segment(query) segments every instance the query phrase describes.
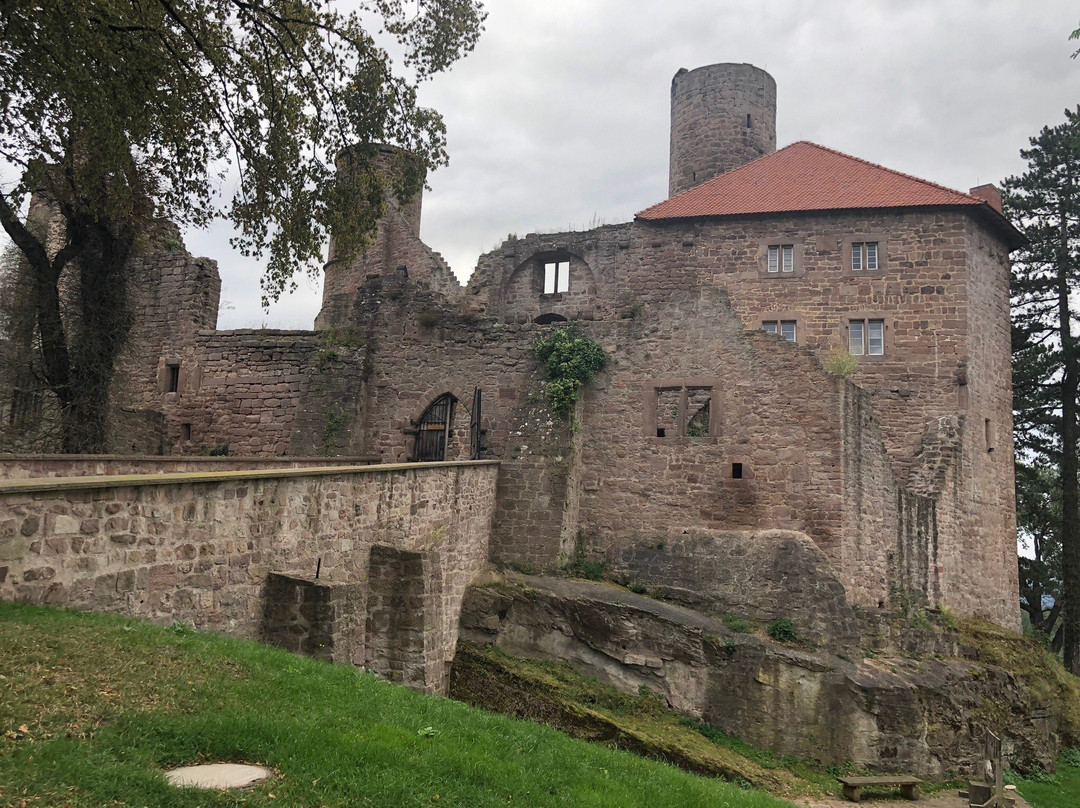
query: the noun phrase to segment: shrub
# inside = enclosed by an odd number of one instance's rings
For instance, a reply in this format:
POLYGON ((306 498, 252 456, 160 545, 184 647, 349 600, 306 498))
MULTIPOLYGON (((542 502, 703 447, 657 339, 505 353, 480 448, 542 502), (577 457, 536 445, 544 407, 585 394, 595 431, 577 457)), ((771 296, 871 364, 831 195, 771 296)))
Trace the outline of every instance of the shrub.
POLYGON ((826 360, 824 366, 827 372, 833 375, 843 378, 847 378, 854 374, 859 365, 858 357, 843 351, 838 350, 831 353, 826 360))
POLYGON ((546 336, 538 337, 533 346, 533 354, 542 363, 547 377, 546 394, 548 403, 554 413, 564 419, 569 420, 577 400, 579 388, 594 379, 607 363, 608 357, 602 346, 573 327, 559 329, 546 336))
POLYGON ((740 633, 745 633, 751 631, 751 626, 749 622, 732 614, 725 614, 723 617, 723 624, 732 631, 740 633))
POLYGON ((767 631, 770 637, 779 642, 785 642, 789 643, 794 642, 799 638, 794 626, 790 619, 786 618, 778 618, 769 624, 767 631))

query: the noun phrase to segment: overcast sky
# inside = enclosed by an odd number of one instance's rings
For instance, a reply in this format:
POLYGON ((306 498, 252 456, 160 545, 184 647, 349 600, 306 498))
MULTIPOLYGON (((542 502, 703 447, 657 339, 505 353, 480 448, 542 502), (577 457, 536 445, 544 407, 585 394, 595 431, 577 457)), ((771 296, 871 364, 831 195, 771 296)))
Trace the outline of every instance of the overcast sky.
MULTIPOLYGON (((777 83, 777 146, 808 140, 961 190, 1023 171, 1019 151, 1042 126, 1061 123, 1065 107, 1080 104, 1080 61, 1068 58, 1080 44, 1067 41, 1069 32, 1080 25, 1080 4, 1057 0, 681 0, 489 0, 487 25, 474 54, 422 87, 421 100, 445 116, 451 165, 431 175, 424 201, 422 238, 443 255, 464 283, 481 255, 512 233, 561 230, 629 220, 635 212, 666 198, 670 83, 675 71, 720 62, 748 62, 769 71, 777 83)), ((310 328, 320 303, 318 286, 301 279, 300 291, 263 312, 259 305, 258 267, 229 250, 227 228, 185 234, 190 252, 218 259, 223 283, 220 327, 310 328)))

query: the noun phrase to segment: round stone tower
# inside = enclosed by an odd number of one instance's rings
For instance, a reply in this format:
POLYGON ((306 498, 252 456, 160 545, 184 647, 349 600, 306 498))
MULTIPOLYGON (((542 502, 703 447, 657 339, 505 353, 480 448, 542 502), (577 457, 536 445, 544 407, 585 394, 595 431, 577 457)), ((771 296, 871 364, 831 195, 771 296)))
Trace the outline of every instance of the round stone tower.
POLYGON ((720 63, 691 70, 680 69, 672 79, 669 184, 669 196, 673 196, 712 178, 775 151, 776 87, 774 79, 765 71, 748 64, 720 63))

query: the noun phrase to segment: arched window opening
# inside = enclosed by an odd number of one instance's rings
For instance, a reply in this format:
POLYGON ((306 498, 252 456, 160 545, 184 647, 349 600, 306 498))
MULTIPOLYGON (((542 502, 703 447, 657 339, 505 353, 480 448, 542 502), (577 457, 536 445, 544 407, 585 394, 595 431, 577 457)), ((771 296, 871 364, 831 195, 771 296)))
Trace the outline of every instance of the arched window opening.
POLYGON ((416 432, 413 460, 421 462, 432 462, 445 461, 446 451, 453 419, 453 406, 456 400, 451 394, 447 393, 434 400, 421 417, 416 432))
POLYGON ((545 325, 562 322, 567 322, 567 317, 554 313, 547 313, 539 316, 534 319, 534 324, 545 325))

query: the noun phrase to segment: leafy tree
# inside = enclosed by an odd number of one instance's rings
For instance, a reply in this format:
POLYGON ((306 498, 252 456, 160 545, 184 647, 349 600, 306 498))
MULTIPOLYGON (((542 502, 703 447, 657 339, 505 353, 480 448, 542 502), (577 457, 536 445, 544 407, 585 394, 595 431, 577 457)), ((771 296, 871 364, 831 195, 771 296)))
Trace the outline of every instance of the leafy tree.
POLYGON ((383 179, 373 166, 374 143, 387 141, 408 150, 392 190, 402 199, 419 190, 425 171, 446 161, 443 121, 435 112, 417 106, 416 84, 445 68, 475 45, 484 17, 479 0, 367 0, 360 15, 337 12, 327 0, 67 0, 61 4, 6 0, 0 6, 0 157, 19 171, 18 183, 0 193, 0 223, 29 262, 35 315, 46 383, 56 396, 63 414, 65 451, 101 450, 112 366, 128 328, 126 265, 148 223, 156 216, 199 227, 223 212, 239 229, 234 243, 247 255, 269 254, 263 281, 264 303, 292 285, 297 270, 316 271, 329 229, 347 257, 372 229, 384 205, 383 179), (49 199, 61 228, 29 227, 18 214, 34 191, 49 199), (395 73, 388 53, 376 45, 363 20, 398 40, 410 78, 395 73), (233 196, 219 206, 218 189, 229 161, 240 171, 233 196), (350 170, 335 178, 334 157, 346 147, 350 170), (74 299, 74 317, 64 317, 64 303, 74 299))
MULTIPOLYGON (((1013 314, 1014 400, 1016 412, 1017 444, 1020 454, 1052 468, 1060 480, 1060 540, 1063 613, 1063 649, 1066 668, 1080 675, 1080 483, 1078 477, 1080 362, 1080 335, 1076 334, 1072 300, 1080 287, 1080 109, 1066 112, 1065 124, 1044 128, 1021 155, 1029 162, 1026 173, 1005 180, 1006 211, 1021 225, 1030 242, 1016 259, 1012 280, 1013 314)), ((1030 523, 1021 527, 1030 531, 1039 529, 1030 523)))

